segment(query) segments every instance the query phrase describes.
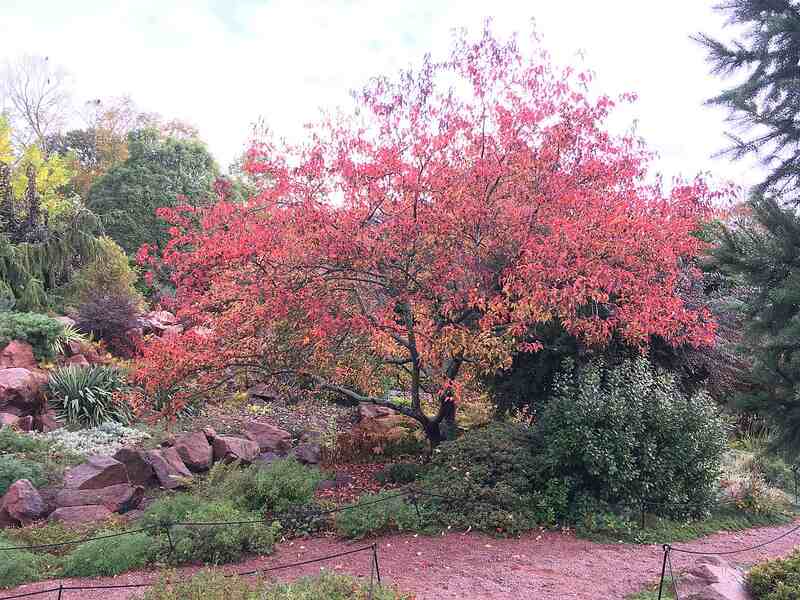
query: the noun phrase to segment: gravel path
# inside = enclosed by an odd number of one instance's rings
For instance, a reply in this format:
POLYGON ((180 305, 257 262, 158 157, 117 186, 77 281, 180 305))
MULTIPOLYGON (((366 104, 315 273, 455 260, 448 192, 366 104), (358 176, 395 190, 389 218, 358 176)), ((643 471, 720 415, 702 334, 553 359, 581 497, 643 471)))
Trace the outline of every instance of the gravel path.
MULTIPOLYGON (((345 542, 331 538, 320 538, 280 544, 273 556, 255 558, 226 569, 230 571, 244 571, 304 560, 377 543, 382 577, 402 590, 415 593, 417 600, 475 600, 578 599, 582 600, 621 599, 658 578, 663 550, 657 545, 600 544, 553 532, 543 532, 514 539, 495 539, 476 534, 451 534, 435 537, 404 535, 385 537, 365 542, 345 542)), ((674 545, 704 551, 713 551, 757 545, 792 529, 797 523, 717 534, 696 541, 674 545)), ((318 572, 323 565, 338 572, 369 577, 370 552, 350 555, 324 563, 317 563, 280 571, 280 579, 289 579, 318 572)), ((0 592, 0 598, 65 585, 98 585, 136 583, 154 579, 153 572, 134 572, 117 577, 86 580, 68 579, 42 582, 0 592)), ((800 530, 762 549, 726 557, 738 563, 747 564, 787 554, 800 542, 800 530)), ((63 600, 124 600, 139 597, 141 589, 65 591, 63 600)), ((675 553, 672 564, 678 569, 689 566, 697 557, 675 553)), ((181 575, 187 575, 198 569, 189 567, 178 570, 181 575)), ((56 600, 57 593, 31 597, 56 600)))

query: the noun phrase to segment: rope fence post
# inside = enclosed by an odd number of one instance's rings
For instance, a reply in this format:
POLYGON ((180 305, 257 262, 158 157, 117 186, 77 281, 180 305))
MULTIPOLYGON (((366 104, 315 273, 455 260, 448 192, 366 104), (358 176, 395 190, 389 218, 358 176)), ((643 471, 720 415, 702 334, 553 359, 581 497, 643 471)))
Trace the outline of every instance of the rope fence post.
POLYGON ((792 468, 794 486, 795 504, 800 503, 800 500, 798 496, 798 465, 794 464, 792 468))
POLYGON ((164 523, 164 530, 167 536, 168 541, 170 549, 169 551, 170 557, 174 552, 174 544, 173 540, 171 536, 171 523, 164 523))
POLYGON ((664 544, 662 548, 663 548, 663 557, 661 573, 660 578, 658 596, 658 600, 662 600, 663 589, 668 557, 671 548, 668 544, 664 544))
POLYGON ((379 585, 381 584, 381 579, 379 563, 378 558, 377 543, 373 543, 372 547, 372 551, 374 565, 376 574, 376 578, 379 585))
POLYGON ((63 584, 59 584, 57 599, 58 600, 62 600, 63 588, 63 584))

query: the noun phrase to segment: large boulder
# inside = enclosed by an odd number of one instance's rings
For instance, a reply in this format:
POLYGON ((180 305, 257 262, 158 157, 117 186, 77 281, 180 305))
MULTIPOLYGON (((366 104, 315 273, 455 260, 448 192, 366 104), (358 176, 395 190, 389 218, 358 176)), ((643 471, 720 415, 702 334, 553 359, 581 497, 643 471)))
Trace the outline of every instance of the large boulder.
POLYGON ((370 403, 360 403, 358 407, 359 420, 368 419, 377 419, 385 417, 389 417, 397 414, 396 412, 389 408, 370 403))
POLYGON ((135 486, 125 483, 97 489, 63 489, 56 495, 55 503, 58 508, 94 505, 101 505, 113 512, 123 513, 138 507, 144 497, 144 488, 140 486, 135 486))
POLYGON ((291 447, 292 438, 290 433, 277 427, 256 421, 253 421, 246 424, 243 434, 246 438, 258 444, 261 453, 270 452, 285 455, 291 447))
POLYGON ((23 525, 27 525, 42 517, 46 509, 45 502, 29 480, 23 479, 13 482, 0 501, 0 523, 23 525))
POLYGON ((297 446, 291 453, 297 460, 299 462, 306 465, 317 465, 320 461, 321 450, 320 449, 320 445, 316 443, 305 443, 297 446))
POLYGON ((64 475, 64 483, 66 488, 75 489, 97 489, 120 484, 128 484, 129 480, 127 470, 124 464, 111 457, 95 455, 89 457, 86 463, 67 469, 64 475))
POLYGON ((137 327, 142 329, 144 334, 153 333, 157 335, 162 335, 166 328, 177 325, 178 321, 177 317, 172 313, 168 311, 152 311, 140 316, 137 321, 137 327))
POLYGON ((20 415, 35 414, 41 406, 42 402, 41 395, 42 386, 47 380, 46 376, 24 368, 10 368, 0 369, 0 411, 20 415))
POLYGON ((14 414, 5 412, 0 412, 0 427, 6 426, 9 427, 15 427, 18 423, 20 418, 19 415, 14 414))
POLYGON ((84 506, 62 507, 57 509, 50 514, 48 520, 54 522, 58 522, 70 524, 92 523, 104 521, 112 515, 113 511, 102 505, 88 505, 84 506))
POLYGON ((270 402, 278 399, 278 395, 274 392, 272 387, 264 383, 260 383, 251 387, 247 390, 247 394, 249 402, 270 402))
POLYGON ((21 368, 30 370, 34 370, 38 368, 34 355, 32 346, 26 342, 17 340, 13 340, 6 345, 0 352, 0 369, 17 368, 21 368))
POLYGON ((161 486, 166 489, 177 489, 186 486, 186 480, 192 479, 192 475, 182 460, 180 456, 174 447, 148 451, 146 455, 147 460, 152 467, 161 486))
POLYGON ((687 600, 750 600, 743 573, 739 569, 716 556, 704 556, 697 559, 694 565, 679 578, 680 598, 687 600))
POLYGON ((114 459, 125 465, 130 483, 134 485, 147 486, 156 485, 158 481, 154 470, 148 459, 145 451, 133 448, 122 447, 113 456, 114 459))
POLYGON ((240 461, 244 463, 251 463, 256 459, 259 454, 259 445, 255 442, 247 439, 230 436, 216 436, 213 440, 213 446, 214 460, 227 462, 240 461))
POLYGON ((190 471, 199 472, 205 471, 209 469, 213 463, 213 450, 206 437, 202 432, 195 432, 193 433, 188 433, 177 436, 173 446, 183 462, 190 471))
POLYGON ((63 423, 59 420, 55 411, 53 410, 48 410, 38 414, 34 418, 34 429, 43 432, 50 432, 63 427, 63 423))

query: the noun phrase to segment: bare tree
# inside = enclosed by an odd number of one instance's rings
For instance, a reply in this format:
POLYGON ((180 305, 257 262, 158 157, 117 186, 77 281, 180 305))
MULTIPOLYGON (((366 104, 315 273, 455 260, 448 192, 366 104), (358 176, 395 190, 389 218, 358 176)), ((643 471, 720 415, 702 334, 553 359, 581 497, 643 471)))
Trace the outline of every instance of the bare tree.
POLYGON ((14 142, 21 147, 35 142, 44 149, 47 137, 62 130, 69 119, 71 112, 71 97, 69 89, 69 76, 66 70, 54 64, 48 57, 26 55, 5 63, 0 71, 0 102, 12 122, 15 137, 14 142))

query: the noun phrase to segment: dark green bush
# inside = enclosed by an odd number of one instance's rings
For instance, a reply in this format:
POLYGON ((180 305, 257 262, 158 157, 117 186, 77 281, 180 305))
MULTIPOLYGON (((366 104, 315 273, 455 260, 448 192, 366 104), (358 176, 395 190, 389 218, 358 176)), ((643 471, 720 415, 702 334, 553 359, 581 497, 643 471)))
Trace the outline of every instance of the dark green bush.
MULTIPOLYGON (((80 545, 64 559, 63 568, 63 575, 67 577, 82 577, 113 576, 132 569, 142 568, 155 559, 159 552, 160 543, 158 539, 150 536, 145 533, 132 533, 127 535, 90 541, 80 545)), ((99 531, 96 535, 101 536, 110 532, 99 531)))
POLYGON ((160 498, 147 507, 139 522, 142 527, 163 526, 177 522, 186 521, 189 514, 207 504, 202 498, 188 493, 175 493, 177 494, 167 495, 160 498))
MULTIPOLYGON (((421 483, 422 488, 428 496, 422 496, 426 503, 436 506, 443 524, 459 528, 470 528, 497 533, 516 533, 530 527, 539 520, 537 504, 545 502, 544 496, 535 499, 532 492, 537 489, 541 467, 533 453, 535 440, 532 431, 524 426, 505 423, 491 423, 485 427, 469 431, 457 440, 443 443, 436 450, 421 483)), ((550 512, 542 509, 542 516, 550 512)))
POLYGON ((14 339, 28 342, 33 348, 34 355, 40 360, 53 359, 53 349, 59 336, 63 331, 63 324, 45 315, 36 313, 8 312, 0 312, 0 347, 4 346, 14 339))
POLYGON ((227 465, 219 463, 212 468, 204 484, 203 493, 208 497, 220 499, 229 499, 238 507, 244 510, 272 513, 277 515, 293 506, 309 504, 313 499, 316 488, 322 477, 318 469, 306 467, 292 458, 277 460, 265 466, 257 465, 241 468, 236 464, 227 465))
POLYGON ((768 561, 753 567, 748 574, 747 579, 750 590, 755 600, 794 600, 800 597, 800 551, 795 550, 788 558, 768 561))
POLYGON ((794 475, 790 466, 780 457, 764 452, 755 456, 755 463, 764 478, 764 481, 769 485, 793 492, 794 490, 794 475))
POLYGON ((703 392, 687 398, 680 392, 672 376, 654 369, 645 359, 636 359, 610 368, 599 362, 574 369, 570 362, 565 363, 565 370, 554 379, 552 398, 548 400, 537 421, 538 453, 544 479, 569 481, 570 493, 584 493, 610 503, 636 507, 646 500, 652 509, 662 515, 683 516, 703 513, 713 505, 722 456, 726 443, 725 425, 713 401, 703 392))
POLYGON ((59 368, 51 374, 47 386, 51 405, 59 414, 59 418, 71 424, 92 427, 111 421, 127 425, 132 419, 131 406, 115 395, 126 389, 124 373, 116 367, 101 365, 86 367, 72 365, 59 368))
POLYGON ((28 479, 34 487, 42 486, 46 481, 45 475, 42 468, 39 464, 32 461, 7 455, 0 455, 0 497, 6 492, 9 486, 19 479, 28 479))
MULTIPOLYGON (((200 561, 213 564, 222 564, 239 560, 247 553, 267 554, 271 552, 280 530, 279 523, 262 522, 257 523, 236 525, 194 525, 176 526, 171 529, 172 538, 175 546, 171 558, 178 563, 200 561)), ((231 501, 222 500, 205 503, 188 513, 185 518, 189 523, 206 523, 258 521, 259 515, 236 508, 231 501)))
POLYGON ((362 496, 359 500, 359 506, 336 513, 335 520, 336 529, 340 535, 350 538, 362 538, 369 535, 376 535, 390 530, 403 531, 410 531, 419 529, 422 524, 413 506, 402 497, 395 497, 398 492, 382 492, 378 494, 362 496))
POLYGON ((213 570, 204 570, 187 579, 182 579, 170 573, 165 574, 161 581, 145 592, 141 600, 337 600, 410 600, 410 597, 376 585, 371 596, 368 585, 351 577, 326 573, 314 578, 302 578, 290 583, 282 584, 270 583, 236 576, 230 577, 219 571, 213 570))
POLYGON ((394 463, 386 467, 375 475, 376 480, 384 484, 401 484, 410 483, 416 480, 424 471, 422 465, 415 463, 394 463))
MULTIPOLYGON (((8 588, 41 579, 43 575, 43 559, 38 555, 25 551, 0 551, 0 588, 8 588)), ((20 545, 9 539, 0 534, 0 548, 14 547, 20 545)))

